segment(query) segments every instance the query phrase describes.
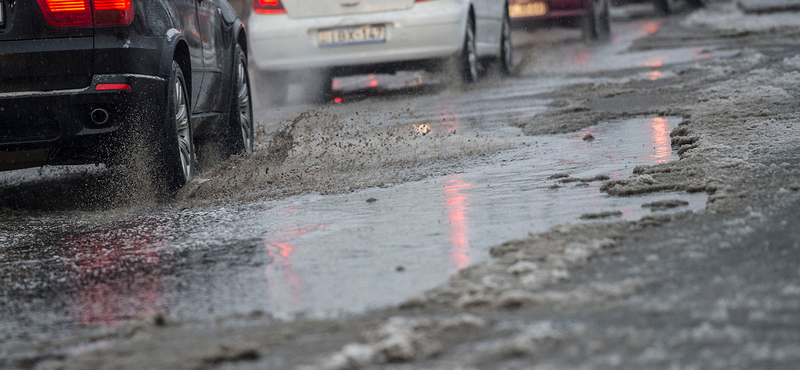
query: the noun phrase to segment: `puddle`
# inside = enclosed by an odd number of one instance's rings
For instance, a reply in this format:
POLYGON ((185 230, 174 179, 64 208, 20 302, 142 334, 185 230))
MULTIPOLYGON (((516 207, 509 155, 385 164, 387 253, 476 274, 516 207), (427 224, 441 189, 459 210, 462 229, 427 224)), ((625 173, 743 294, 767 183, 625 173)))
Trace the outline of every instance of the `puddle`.
POLYGON ((524 32, 515 33, 517 43, 539 49, 533 52, 532 61, 525 66, 523 74, 564 74, 617 71, 634 68, 647 68, 652 69, 646 79, 656 80, 668 77, 657 74, 665 72, 661 68, 676 64, 734 56, 738 51, 730 50, 717 50, 711 45, 641 51, 628 51, 635 40, 659 32, 664 22, 663 19, 654 20, 650 19, 614 24, 611 42, 604 44, 587 45, 575 41, 580 40, 580 31, 568 29, 538 30, 530 33, 524 32), (561 45, 566 41, 573 40, 573 44, 561 45))
MULTIPOLYGON (((137 316, 162 310, 171 318, 212 319, 217 316, 259 311, 288 319, 298 314, 325 316, 348 314, 399 303, 410 296, 444 283, 451 274, 474 263, 489 259, 488 249, 500 243, 546 230, 561 223, 581 223, 581 215, 609 212, 619 215, 613 219, 635 220, 653 212, 641 205, 658 201, 681 199, 689 204, 665 212, 705 209, 706 194, 665 193, 619 198, 606 196, 599 191, 600 182, 560 182, 550 176, 561 173, 580 179, 603 175, 613 179, 629 176, 634 166, 677 160, 670 147, 669 133, 680 119, 675 117, 649 117, 598 125, 574 134, 518 138, 527 145, 497 156, 474 160, 468 172, 421 181, 330 196, 308 195, 238 206, 186 210, 178 213, 143 216, 140 220, 108 225, 66 237, 24 257, 4 255, 0 262, 10 272, 38 264, 42 275, 39 283, 30 275, 23 281, 32 286, 41 283, 47 299, 12 300, 9 307, 46 327, 84 327, 96 325, 113 328, 137 316), (596 138, 590 142, 582 140, 588 133, 596 138)), ((3 323, 3 331, 32 330, 20 320, 3 323)))
POLYGON ((263 237, 266 252, 276 259, 265 270, 266 285, 262 299, 269 312, 286 315, 301 312, 316 316, 355 312, 400 302, 409 296, 442 283, 451 274, 473 263, 488 260, 488 249, 506 240, 525 237, 529 232, 541 232, 561 223, 580 222, 581 214, 620 211, 622 220, 635 220, 653 212, 642 204, 663 200, 681 199, 689 203, 672 211, 699 210, 705 208, 706 194, 661 193, 638 197, 616 198, 599 193, 600 182, 560 184, 558 189, 550 189, 557 180, 548 179, 552 174, 565 173, 582 178, 605 175, 613 179, 628 176, 634 166, 676 160, 670 146, 669 133, 679 119, 674 117, 652 117, 596 126, 581 133, 540 138, 528 148, 507 153, 498 161, 471 169, 466 173, 381 189, 373 189, 331 197, 298 197, 288 204, 272 204, 247 224, 249 228, 270 225, 263 237), (597 138, 589 144, 581 139, 589 132, 597 138), (395 272, 401 265, 404 272, 395 272))

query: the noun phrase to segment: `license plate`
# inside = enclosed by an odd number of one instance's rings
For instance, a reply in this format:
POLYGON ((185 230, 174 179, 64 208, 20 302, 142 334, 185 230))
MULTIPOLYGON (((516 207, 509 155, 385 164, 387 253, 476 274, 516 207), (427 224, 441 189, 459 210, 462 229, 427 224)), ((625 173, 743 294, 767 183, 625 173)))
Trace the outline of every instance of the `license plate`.
POLYGON ((321 30, 318 31, 318 43, 320 47, 326 47, 348 45, 372 43, 381 43, 386 41, 386 34, 385 25, 360 25, 362 26, 345 27, 321 30))
POLYGON ((512 18, 517 18, 539 16, 547 14, 547 6, 545 2, 533 2, 527 3, 513 4, 509 5, 509 16, 512 18))
POLYGON ((5 14, 4 9, 5 5, 4 4, 4 0, 0 0, 0 26, 4 26, 5 20, 5 14))

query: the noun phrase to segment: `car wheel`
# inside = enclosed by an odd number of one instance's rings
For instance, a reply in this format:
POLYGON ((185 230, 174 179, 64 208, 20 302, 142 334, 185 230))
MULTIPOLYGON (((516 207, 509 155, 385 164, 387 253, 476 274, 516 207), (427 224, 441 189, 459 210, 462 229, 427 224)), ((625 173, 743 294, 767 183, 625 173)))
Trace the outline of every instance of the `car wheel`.
POLYGON ((654 4, 657 11, 662 14, 667 15, 671 14, 674 10, 675 6, 675 0, 655 0, 654 4))
POLYGON ((605 41, 610 38, 610 14, 608 0, 592 0, 592 6, 591 13, 584 16, 582 26, 584 39, 589 40, 598 40, 605 41))
POLYGON ((286 103, 289 83, 284 74, 259 71, 254 74, 253 88, 256 90, 257 96, 261 104, 277 107, 284 105, 286 103))
POLYGON ((499 64, 501 73, 506 76, 511 74, 513 70, 513 46, 511 40, 511 28, 507 5, 503 21, 501 39, 501 48, 499 58, 499 64))
POLYGON ((173 61, 168 93, 167 114, 163 127, 154 131, 155 135, 153 142, 158 146, 154 152, 154 174, 156 183, 164 186, 169 193, 174 193, 193 178, 196 164, 196 158, 191 121, 190 102, 183 73, 178 63, 173 61))
POLYGON ((469 16, 466 29, 465 39, 458 63, 458 71, 463 82, 470 83, 477 81, 479 77, 479 70, 475 32, 475 22, 472 16, 469 16))
POLYGON ((333 88, 333 81, 335 76, 329 71, 325 70, 319 72, 320 74, 312 77, 306 84, 306 89, 310 90, 307 94, 313 102, 323 104, 330 103, 335 97, 335 92, 333 88))
POLYGON ((228 143, 227 147, 231 155, 236 154, 241 152, 252 153, 254 142, 254 128, 251 93, 249 75, 247 68, 247 58, 240 45, 237 44, 235 48, 235 62, 232 75, 233 88, 231 91, 231 109, 227 133, 228 143))

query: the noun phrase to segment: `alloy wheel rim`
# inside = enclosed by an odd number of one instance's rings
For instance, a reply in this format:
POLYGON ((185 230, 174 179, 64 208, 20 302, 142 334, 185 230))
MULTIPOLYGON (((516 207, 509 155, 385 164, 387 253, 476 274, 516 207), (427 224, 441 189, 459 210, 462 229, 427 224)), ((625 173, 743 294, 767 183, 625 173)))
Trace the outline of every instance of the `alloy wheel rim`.
POLYGON ((249 88, 246 69, 243 62, 240 60, 238 64, 237 79, 237 96, 240 127, 241 133, 246 153, 252 153, 253 149, 253 131, 251 123, 251 105, 249 93, 249 88))
POLYGON ((175 120, 182 171, 186 181, 191 180, 192 168, 192 152, 191 131, 189 121, 187 104, 182 81, 177 78, 174 86, 175 94, 175 120))

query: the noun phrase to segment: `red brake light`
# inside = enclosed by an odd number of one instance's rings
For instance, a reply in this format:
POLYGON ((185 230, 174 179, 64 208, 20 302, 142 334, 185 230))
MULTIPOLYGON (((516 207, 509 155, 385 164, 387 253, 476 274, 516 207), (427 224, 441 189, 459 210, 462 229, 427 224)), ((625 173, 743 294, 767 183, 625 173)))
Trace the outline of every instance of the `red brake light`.
POLYGON ((280 0, 253 0, 253 8, 254 12, 262 14, 286 14, 286 11, 280 0))
POLYGON ((133 7, 132 0, 36 0, 44 17, 48 24, 54 27, 79 27, 102 26, 112 26, 127 25, 131 23, 133 19, 133 7))
POLYGON ((96 91, 121 90, 132 90, 131 86, 127 84, 98 84, 95 88, 96 91))
POLYGON ((127 25, 131 23, 133 19, 133 8, 131 0, 94 0, 94 26, 110 26, 127 25))
POLYGON ((48 24, 55 27, 83 27, 92 26, 92 17, 90 4, 90 0, 37 0, 38 4, 43 15, 48 24))

